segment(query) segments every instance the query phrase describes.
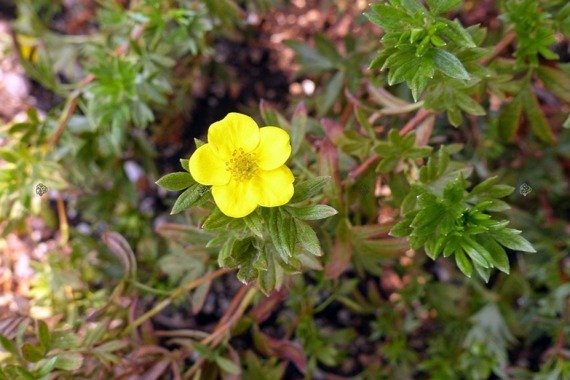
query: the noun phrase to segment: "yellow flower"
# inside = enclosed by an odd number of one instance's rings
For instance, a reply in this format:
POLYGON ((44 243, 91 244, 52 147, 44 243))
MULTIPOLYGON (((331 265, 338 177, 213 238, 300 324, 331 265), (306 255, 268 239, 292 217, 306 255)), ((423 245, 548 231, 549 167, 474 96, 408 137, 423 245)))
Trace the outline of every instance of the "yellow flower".
POLYGON ((290 169, 284 165, 291 153, 290 139, 288 133, 280 128, 268 126, 261 129, 251 117, 238 113, 229 113, 225 118, 212 124, 208 131, 208 143, 201 146, 194 152, 189 161, 190 173, 197 182, 204 185, 212 185, 212 193, 215 203, 225 215, 237 218, 246 216, 255 210, 257 206, 272 207, 287 204, 293 195, 294 189, 293 185, 294 177, 290 169))

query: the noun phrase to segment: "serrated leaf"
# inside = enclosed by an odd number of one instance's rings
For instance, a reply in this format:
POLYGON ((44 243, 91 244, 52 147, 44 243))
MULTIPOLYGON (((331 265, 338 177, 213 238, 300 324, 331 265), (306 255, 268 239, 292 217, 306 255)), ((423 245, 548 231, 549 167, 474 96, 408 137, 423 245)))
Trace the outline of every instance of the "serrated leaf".
POLYGON ((470 79, 469 73, 465 69, 465 68, 459 59, 454 55, 442 49, 435 48, 434 60, 437 68, 446 75, 453 78, 457 79, 466 80, 470 79))
POLYGON ((178 197, 173 206, 171 213, 171 215, 178 213, 191 207, 196 204, 201 197, 208 191, 208 187, 198 184, 194 184, 187 189, 178 197))
POLYGON ((170 191, 179 191, 187 188, 196 183, 188 172, 176 172, 174 173, 170 173, 164 176, 157 181, 156 180, 156 184, 170 191))
POLYGON ((339 212, 332 207, 327 205, 311 205, 313 206, 297 207, 289 207, 288 210, 291 214, 297 218, 304 220, 318 220, 327 218, 335 215, 339 212))
POLYGON ((492 231, 492 236, 502 245, 513 250, 526 252, 535 253, 536 251, 532 246, 526 239, 519 235, 521 231, 513 229, 507 228, 497 231, 492 231))

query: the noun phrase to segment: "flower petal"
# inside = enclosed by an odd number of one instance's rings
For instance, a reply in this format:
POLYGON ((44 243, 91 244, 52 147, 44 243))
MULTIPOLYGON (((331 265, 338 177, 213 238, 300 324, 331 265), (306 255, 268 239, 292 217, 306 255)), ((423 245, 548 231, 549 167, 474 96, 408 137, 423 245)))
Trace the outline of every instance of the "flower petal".
POLYGON ((227 158, 236 149, 240 148, 248 153, 253 151, 259 144, 259 128, 254 119, 246 115, 238 113, 229 113, 225 118, 210 125, 208 132, 208 143, 212 144, 219 152, 223 158, 227 158))
POLYGON ((291 171, 288 167, 283 165, 274 170, 266 171, 261 170, 257 176, 252 181, 254 184, 258 199, 258 205, 266 207, 274 207, 284 205, 292 198, 294 191, 293 183, 294 177, 291 171))
POLYGON ((254 153, 257 159, 259 167, 264 170, 272 170, 277 168, 284 164, 291 154, 290 138, 288 133, 283 129, 275 127, 264 127, 260 129, 260 142, 254 153))
POLYGON ((205 185, 226 185, 230 180, 230 172, 226 171, 225 162, 211 145, 212 144, 204 144, 197 149, 192 155, 189 160, 189 171, 193 178, 199 183, 205 185))
POLYGON ((212 186, 212 193, 215 203, 224 214, 231 217, 238 218, 244 217, 254 211, 258 204, 258 198, 256 190, 251 181, 246 181, 240 182, 231 180, 227 185, 221 186, 212 186))

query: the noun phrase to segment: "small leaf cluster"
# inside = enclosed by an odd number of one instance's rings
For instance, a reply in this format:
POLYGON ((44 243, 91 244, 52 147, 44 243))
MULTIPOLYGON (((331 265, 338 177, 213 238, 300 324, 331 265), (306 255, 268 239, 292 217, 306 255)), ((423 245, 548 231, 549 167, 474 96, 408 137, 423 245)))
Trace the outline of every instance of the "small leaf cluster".
POLYGON ((495 218, 492 213, 504 211, 510 207, 499 198, 505 197, 513 191, 512 187, 499 184, 497 177, 490 178, 474 187, 471 191, 467 191, 468 184, 461 171, 450 171, 450 162, 448 153, 442 148, 430 158, 427 164, 420 171, 420 182, 414 185, 402 204, 403 219, 393 227, 391 234, 400 237, 408 237, 412 249, 424 249, 427 255, 434 260, 441 255, 447 257, 454 255, 457 266, 466 276, 471 277, 474 270, 487 282, 493 267, 509 274, 509 260, 504 247, 517 251, 536 252, 529 242, 521 236, 519 230, 507 228, 508 221, 495 218))
POLYGON ((416 145, 416 137, 415 133, 410 133, 404 136, 400 136, 400 134, 397 130, 393 129, 389 132, 387 141, 381 141, 377 143, 375 150, 381 158, 376 170, 381 173, 387 173, 393 170, 402 159, 413 160, 426 157, 430 155, 432 148, 428 146, 422 146, 420 147, 416 145))
POLYGON ((383 48, 371 63, 370 67, 388 70, 388 81, 390 85, 405 82, 411 90, 413 97, 417 100, 429 84, 447 77, 462 81, 470 80, 470 75, 463 62, 466 57, 458 58, 462 55, 467 56, 478 52, 477 46, 469 30, 465 29, 458 21, 452 21, 441 15, 462 3, 458 0, 435 0, 427 1, 428 9, 418 0, 390 0, 390 1, 371 5, 370 11, 366 13, 369 19, 383 29, 384 33, 382 38, 383 48))
POLYGON ((44 321, 36 320, 34 332, 35 341, 28 340, 24 343, 24 336, 28 332, 29 321, 21 321, 18 327, 15 341, 0 334, 0 346, 7 354, 11 355, 10 361, 0 368, 0 377, 8 379, 43 379, 54 375, 67 376, 84 366, 85 355, 82 351, 87 348, 91 355, 106 363, 116 362, 118 358, 116 351, 123 349, 125 346, 124 342, 117 340, 102 343, 98 341, 104 333, 106 324, 102 324, 95 329, 91 329, 81 341, 73 331, 51 331, 44 321))
POLYGON ((551 50, 551 46, 556 42, 555 33, 555 26, 551 14, 541 9, 540 1, 532 0, 513 0, 504 2, 505 12, 503 16, 504 20, 509 24, 513 26, 517 36, 517 43, 516 50, 514 54, 517 65, 523 67, 527 65, 531 67, 537 67, 539 64, 539 55, 548 60, 557 60, 560 56, 551 50))
POLYGON ((220 246, 218 261, 220 266, 239 269, 237 276, 239 280, 245 282, 256 281, 261 290, 268 293, 283 284, 285 274, 299 273, 304 265, 316 269, 321 267, 316 257, 322 255, 320 242, 315 231, 308 221, 325 219, 336 214, 336 210, 327 205, 302 205, 304 201, 318 193, 327 182, 326 178, 318 177, 298 184, 295 190, 296 196, 290 205, 272 208, 259 208, 245 218, 236 219, 225 216, 217 208, 203 223, 203 229, 217 231, 218 235, 209 242, 207 246, 220 246))
MULTIPOLYGON (((226 216, 216 207, 204 221, 201 228, 216 234, 206 245, 207 248, 219 248, 218 263, 221 267, 239 268, 237 276, 242 282, 257 281, 258 285, 266 294, 282 285, 285 273, 298 273, 304 265, 314 268, 320 268, 320 263, 314 258, 322 255, 319 239, 315 231, 308 221, 321 220, 335 215, 337 211, 330 206, 309 204, 310 199, 319 194, 329 179, 325 177, 316 177, 296 184, 294 196, 289 204, 281 207, 268 208, 258 207, 254 212, 243 218, 234 218, 226 216)), ((157 181, 158 185, 170 191, 177 191, 185 189, 175 202, 171 213, 174 214, 199 205, 211 204, 211 195, 208 187, 196 183, 188 172, 177 172, 168 174, 157 181)), ((181 160, 183 167, 187 170, 187 160, 181 160)))
MULTIPOLYGON (((28 110, 26 121, 6 125, 0 128, 0 137, 5 134, 12 137, 4 146, 0 147, 0 205, 0 219, 10 219, 12 223, 29 213, 36 214, 40 212, 41 197, 35 191, 36 186, 41 183, 49 189, 58 189, 66 186, 66 180, 61 176, 62 166, 57 162, 48 158, 43 146, 46 142, 47 121, 41 120, 35 109, 28 110)), ((4 232, 8 232, 9 228, 4 232)))

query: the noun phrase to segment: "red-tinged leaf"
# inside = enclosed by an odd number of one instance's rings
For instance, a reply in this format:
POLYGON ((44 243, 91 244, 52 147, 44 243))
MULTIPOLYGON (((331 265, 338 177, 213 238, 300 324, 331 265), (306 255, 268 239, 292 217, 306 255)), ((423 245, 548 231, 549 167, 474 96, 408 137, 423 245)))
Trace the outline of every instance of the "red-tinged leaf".
POLYGON ((298 370, 302 373, 306 373, 307 359, 301 346, 288 340, 282 339, 275 339, 260 331, 256 334, 259 339, 263 341, 263 344, 268 351, 270 356, 275 356, 293 363, 298 370))
POLYGON ((250 310, 249 316, 253 318, 258 324, 263 322, 276 310, 278 305, 287 298, 288 292, 284 289, 272 292, 269 296, 264 298, 250 310))
POLYGON ((170 361, 168 360, 161 360, 157 362, 147 371, 145 371, 145 374, 141 376, 141 380, 157 380, 161 378, 164 374, 170 363, 170 361))
POLYGON ((103 233, 102 238, 104 242, 115 256, 119 258, 124 268, 125 274, 127 276, 135 276, 137 268, 136 259, 134 253, 127 240, 120 234, 116 232, 111 231, 107 231, 103 233))
POLYGON ((336 145, 341 137, 343 136, 343 129, 341 124, 334 120, 325 118, 321 120, 321 125, 326 135, 331 142, 336 145))
POLYGON ((337 228, 337 233, 335 242, 333 246, 330 259, 325 266, 325 276, 330 279, 337 279, 348 267, 352 257, 353 249, 351 239, 350 225, 348 220, 344 219, 339 224, 337 228))

